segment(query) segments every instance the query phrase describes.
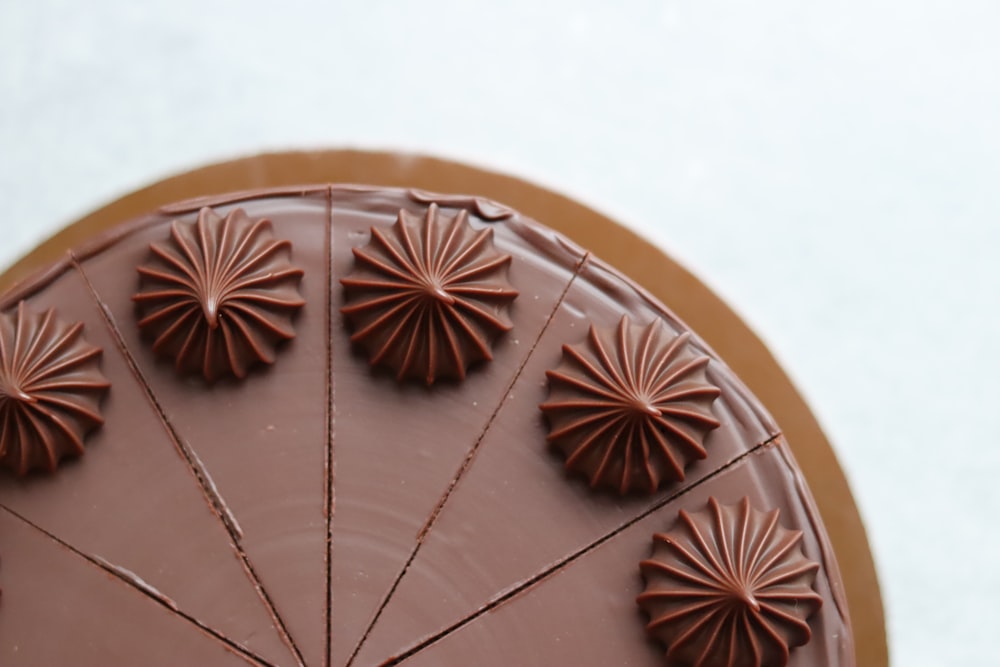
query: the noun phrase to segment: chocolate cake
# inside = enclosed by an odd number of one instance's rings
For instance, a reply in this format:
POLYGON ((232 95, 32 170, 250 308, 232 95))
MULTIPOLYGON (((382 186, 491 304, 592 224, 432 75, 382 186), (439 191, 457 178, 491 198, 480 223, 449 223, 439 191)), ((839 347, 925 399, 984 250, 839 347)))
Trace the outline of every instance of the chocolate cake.
POLYGON ((500 204, 471 197, 353 186, 317 186, 231 194, 178 203, 109 231, 0 299, 0 665, 219 664, 346 666, 401 665, 612 665, 684 667, 853 666, 850 625, 837 565, 813 501, 778 425, 708 345, 647 293, 589 252, 500 204))

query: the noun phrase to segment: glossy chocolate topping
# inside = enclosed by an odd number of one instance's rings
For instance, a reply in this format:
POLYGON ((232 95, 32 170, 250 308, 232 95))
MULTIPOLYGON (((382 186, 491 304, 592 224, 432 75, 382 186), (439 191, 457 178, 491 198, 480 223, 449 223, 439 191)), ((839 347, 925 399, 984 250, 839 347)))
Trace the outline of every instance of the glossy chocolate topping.
POLYGON ((83 455, 85 435, 101 424, 100 402, 110 385, 100 370, 101 350, 87 343, 82 336, 83 325, 63 323, 52 309, 42 313, 33 313, 22 300, 14 313, 0 314, 0 465, 22 476, 35 469, 53 473, 62 457, 83 455))
POLYGON ((120 665, 164 666, 181 665, 245 666, 259 664, 240 650, 189 619, 164 607, 164 602, 143 593, 125 580, 88 561, 4 509, 0 509, 0 529, 4 550, 3 568, 8 574, 0 607, 0 660, 5 666, 120 665))
MULTIPOLYGON (((0 473, 0 665, 248 664, 309 667, 619 665, 638 667, 781 664, 797 667, 852 667, 853 649, 837 566, 813 503, 775 423, 718 356, 667 309, 591 254, 504 206, 473 197, 351 186, 308 186, 184 201, 109 232, 0 299, 0 344, 26 323, 46 331, 46 310, 85 327, 88 360, 115 384, 102 402, 96 384, 86 398, 103 412, 104 425, 89 434, 86 457, 65 462, 56 476, 0 473)), ((15 376, 0 375, 0 415, 32 387, 15 376)))

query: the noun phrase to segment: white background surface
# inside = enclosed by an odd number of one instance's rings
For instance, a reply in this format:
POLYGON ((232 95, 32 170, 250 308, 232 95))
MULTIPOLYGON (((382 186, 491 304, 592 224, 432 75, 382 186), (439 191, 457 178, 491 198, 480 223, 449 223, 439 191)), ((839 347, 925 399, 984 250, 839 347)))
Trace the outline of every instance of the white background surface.
POLYGON ((141 185, 203 163, 265 150, 343 146, 401 148, 463 158, 539 180, 614 214, 691 266, 763 335, 801 387, 835 443, 870 531, 889 616, 895 666, 997 665, 1000 443, 1000 353, 1000 4, 992 0, 852 0, 830 3, 661 0, 654 2, 473 2, 231 3, 0 0, 0 267, 77 216, 141 185))

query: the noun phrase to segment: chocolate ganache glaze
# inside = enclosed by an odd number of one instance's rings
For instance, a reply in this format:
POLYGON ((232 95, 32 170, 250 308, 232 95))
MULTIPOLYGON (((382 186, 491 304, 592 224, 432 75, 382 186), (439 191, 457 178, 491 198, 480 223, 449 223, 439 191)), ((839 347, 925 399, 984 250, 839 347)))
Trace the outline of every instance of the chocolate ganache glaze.
POLYGON ((103 234, 0 298, 0 665, 228 664, 368 667, 378 665, 616 665, 674 667, 853 666, 850 625, 837 566, 814 503, 778 426, 717 355, 662 304, 584 249, 502 205, 473 197, 358 186, 306 186, 214 196, 172 205, 103 234))

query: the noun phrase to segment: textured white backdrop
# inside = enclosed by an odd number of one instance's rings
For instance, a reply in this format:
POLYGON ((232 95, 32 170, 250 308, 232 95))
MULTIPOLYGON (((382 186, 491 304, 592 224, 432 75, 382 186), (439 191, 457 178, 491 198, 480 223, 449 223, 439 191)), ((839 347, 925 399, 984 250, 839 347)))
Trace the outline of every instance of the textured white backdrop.
POLYGON ((995 665, 1000 579, 997 566, 1000 459, 1000 353, 1000 4, 992 0, 848 0, 830 3, 659 0, 621 3, 573 1, 354 3, 157 1, 151 2, 0 0, 0 267, 75 217, 142 184, 203 163, 265 150, 341 146, 399 148, 465 158, 550 184, 619 217, 695 269, 760 331, 804 391, 839 451, 871 534, 888 609, 894 665, 995 665))

